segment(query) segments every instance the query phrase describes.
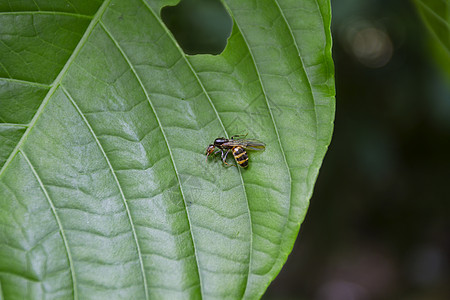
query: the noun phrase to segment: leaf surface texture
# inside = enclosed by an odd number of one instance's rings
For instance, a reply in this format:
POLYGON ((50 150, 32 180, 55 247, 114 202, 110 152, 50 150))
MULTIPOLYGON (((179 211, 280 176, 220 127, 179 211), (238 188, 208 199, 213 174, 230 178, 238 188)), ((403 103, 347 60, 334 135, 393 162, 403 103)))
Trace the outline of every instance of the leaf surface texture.
POLYGON ((5 299, 72 298, 109 299, 255 299, 260 297, 286 261, 306 212, 318 171, 331 138, 334 114, 334 72, 331 58, 330 5, 328 1, 223 1, 233 20, 233 29, 226 48, 221 55, 186 56, 160 18, 160 9, 174 1, 77 1, 41 1, 3 2, 0 7, 0 290, 5 299), (267 143, 265 152, 250 151, 249 169, 224 168, 218 159, 205 162, 204 150, 216 137, 246 134, 267 143))

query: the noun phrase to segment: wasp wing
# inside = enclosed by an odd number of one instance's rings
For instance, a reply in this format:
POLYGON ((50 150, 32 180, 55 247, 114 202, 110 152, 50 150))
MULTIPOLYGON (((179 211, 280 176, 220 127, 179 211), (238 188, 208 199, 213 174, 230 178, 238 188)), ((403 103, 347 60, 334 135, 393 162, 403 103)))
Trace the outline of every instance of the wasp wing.
POLYGON ((258 151, 266 149, 265 148, 265 143, 262 142, 258 140, 254 139, 248 139, 244 141, 248 144, 247 145, 243 147, 250 150, 254 150, 258 151))
POLYGON ((249 150, 254 150, 258 151, 266 149, 265 148, 265 143, 255 139, 237 139, 235 140, 230 140, 227 142, 223 144, 223 146, 228 147, 234 147, 239 146, 249 150))

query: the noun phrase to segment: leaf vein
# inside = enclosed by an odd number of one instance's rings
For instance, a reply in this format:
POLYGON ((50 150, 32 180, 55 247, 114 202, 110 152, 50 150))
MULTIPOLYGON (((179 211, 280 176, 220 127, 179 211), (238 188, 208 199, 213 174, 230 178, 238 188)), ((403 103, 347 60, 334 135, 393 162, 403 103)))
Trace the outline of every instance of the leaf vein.
POLYGON ((79 14, 66 12, 58 11, 18 11, 16 12, 0 12, 0 16, 17 15, 15 16, 28 15, 32 15, 30 16, 37 15, 46 15, 63 16, 67 16, 80 18, 93 19, 93 17, 88 15, 79 14))
POLYGON ((125 207, 126 212, 129 220, 133 236, 136 244, 140 266, 142 274, 146 299, 149 299, 148 289, 147 285, 147 281, 140 246, 135 228, 133 219, 132 219, 129 207, 121 186, 114 169, 111 163, 95 133, 89 122, 84 115, 74 100, 65 88, 61 84, 61 88, 78 113, 85 123, 96 142, 98 147, 105 159, 107 163, 116 184, 118 188, 125 207))
MULTIPOLYGON (((12 78, 10 78, 0 77, 0 81, 4 81, 9 82, 22 84, 26 85, 30 85, 42 88, 50 89, 51 86, 49 85, 36 82, 29 81, 12 78)), ((1 66, 1 61, 0 64, 1 66)))
MULTIPOLYGON (((211 98, 209 94, 206 90, 202 82, 197 73, 194 69, 192 65, 187 58, 185 54, 178 44, 174 39, 173 35, 169 32, 167 28, 157 16, 150 6, 143 0, 141 0, 148 9, 153 15, 158 22, 159 22, 161 27, 165 30, 182 57, 192 72, 193 76, 195 77, 201 88, 203 92, 207 98, 222 128, 226 137, 229 137, 229 135, 211 98)), ((249 258, 249 269, 251 264, 252 258, 252 238, 253 234, 251 220, 251 213, 249 205, 247 193, 244 180, 243 179, 242 172, 239 168, 238 170, 242 184, 243 192, 247 206, 249 218, 250 241, 249 258)), ((200 270, 199 275, 200 277, 200 270)))
POLYGON ((202 283, 199 264, 196 244, 192 229, 192 222, 187 207, 186 200, 179 176, 179 173, 173 157, 172 151, 167 138, 166 134, 156 111, 154 106, 144 85, 140 77, 126 54, 117 41, 102 22, 100 22, 101 26, 119 51, 129 66, 137 80, 141 88, 144 93, 156 119, 161 130, 161 134, 162 134, 169 153, 172 164, 173 165, 178 184, 183 201, 191 233, 191 237, 193 244, 193 250, 195 255, 198 273, 199 278, 200 288, 202 291, 202 283))
POLYGON ((19 150, 36 123, 50 99, 53 95, 60 83, 62 79, 82 48, 101 17, 109 4, 111 0, 106 0, 99 9, 89 25, 85 33, 62 69, 52 84, 47 94, 41 103, 33 118, 30 123, 30 125, 23 135, 13 151, 12 151, 7 160, 0 171, 0 177, 1 177, 19 150))
MULTIPOLYGON (((278 141, 283 158, 288 171, 290 188, 289 197, 290 207, 292 202, 291 200, 292 190, 292 176, 291 171, 287 162, 286 156, 283 147, 275 120, 268 100, 267 93, 264 86, 260 73, 258 66, 257 66, 255 58, 250 46, 244 34, 239 25, 238 21, 234 18, 235 23, 247 47, 250 56, 256 71, 264 97, 274 128, 278 141)), ((247 290, 248 284, 248 278, 251 272, 251 260, 249 266, 248 273, 246 281, 246 288, 244 292, 244 297, 247 290)), ((225 3, 223 4, 229 9, 227 10, 231 11, 229 7, 225 3)), ((291 208, 289 208, 289 213, 290 215, 291 208)), ((286 223, 284 227, 286 229, 286 223)), ((253 235, 252 238, 253 241, 253 235)))
POLYGON ((37 181, 49 204, 56 221, 59 228, 68 259, 69 266, 72 278, 73 294, 74 299, 78 299, 76 279, 73 261, 71 253, 66 235, 63 227, 59 217, 56 211, 56 208, 45 187, 41 179, 36 170, 23 150, 19 150, 19 152, 24 158, 37 181))

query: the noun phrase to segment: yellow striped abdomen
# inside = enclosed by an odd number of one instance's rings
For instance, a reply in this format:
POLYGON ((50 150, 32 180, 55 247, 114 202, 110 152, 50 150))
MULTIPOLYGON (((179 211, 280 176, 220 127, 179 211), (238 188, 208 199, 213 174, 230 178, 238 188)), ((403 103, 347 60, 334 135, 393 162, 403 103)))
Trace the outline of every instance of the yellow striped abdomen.
POLYGON ((239 165, 240 166, 244 168, 248 166, 248 156, 246 152, 243 147, 237 146, 232 148, 232 153, 236 161, 239 165))

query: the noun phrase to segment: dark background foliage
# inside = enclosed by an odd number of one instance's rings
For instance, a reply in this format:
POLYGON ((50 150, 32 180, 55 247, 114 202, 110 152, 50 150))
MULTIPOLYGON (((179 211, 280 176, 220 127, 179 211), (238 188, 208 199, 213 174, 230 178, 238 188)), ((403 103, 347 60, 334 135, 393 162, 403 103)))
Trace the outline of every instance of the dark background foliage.
MULTIPOLYGON (((323 300, 410 299, 450 299, 450 199, 448 190, 450 179, 450 78, 432 58, 436 48, 411 2, 379 0, 364 1, 352 0, 336 0, 332 2, 333 19, 332 30, 333 34, 337 109, 333 139, 321 169, 309 210, 294 249, 281 273, 268 289, 264 299, 318 299, 323 300)), ((180 6, 165 8, 162 13, 164 21, 171 29, 186 53, 220 53, 226 44, 226 39, 231 29, 231 21, 219 3, 211 0, 183 0, 180 6)))

